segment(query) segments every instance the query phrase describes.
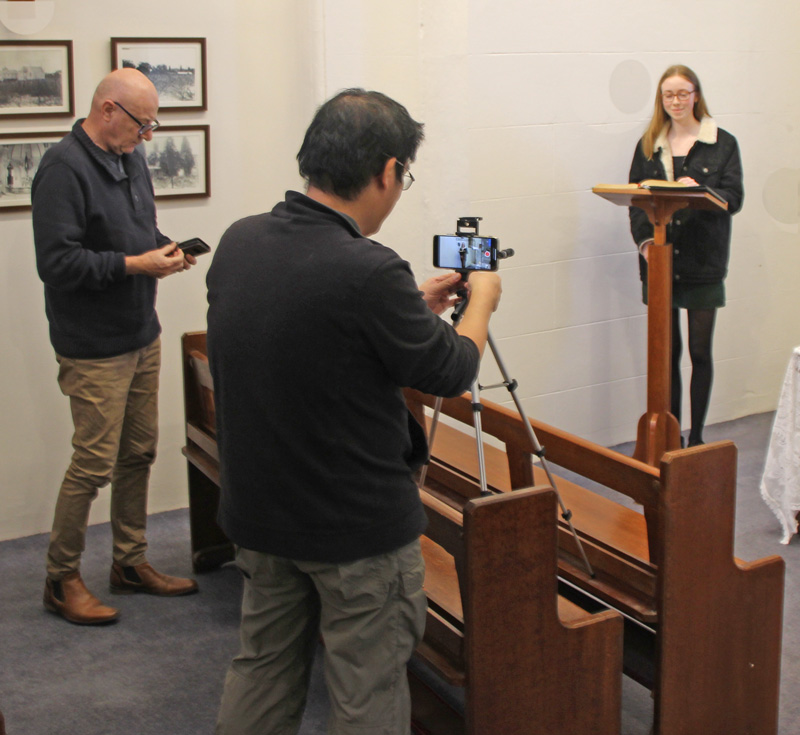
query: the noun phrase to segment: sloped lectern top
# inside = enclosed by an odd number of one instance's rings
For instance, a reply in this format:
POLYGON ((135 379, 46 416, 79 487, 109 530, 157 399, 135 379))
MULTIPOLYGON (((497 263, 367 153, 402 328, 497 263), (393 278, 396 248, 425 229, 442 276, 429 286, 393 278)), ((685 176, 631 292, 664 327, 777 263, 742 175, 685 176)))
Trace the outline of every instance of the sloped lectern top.
POLYGON ((727 210, 728 204, 705 187, 654 186, 642 187, 636 184, 598 184, 592 188, 593 193, 620 206, 642 206, 647 209, 655 199, 674 201, 679 200, 685 200, 686 204, 678 208, 688 208, 712 210, 727 210))

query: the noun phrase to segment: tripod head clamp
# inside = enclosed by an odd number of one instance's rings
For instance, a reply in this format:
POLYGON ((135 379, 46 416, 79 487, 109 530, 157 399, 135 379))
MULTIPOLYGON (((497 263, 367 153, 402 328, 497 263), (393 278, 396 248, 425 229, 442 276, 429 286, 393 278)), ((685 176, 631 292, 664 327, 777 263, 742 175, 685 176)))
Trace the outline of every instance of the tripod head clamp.
MULTIPOLYGON (((466 216, 458 218, 457 223, 456 232, 456 236, 479 237, 479 223, 483 217, 472 217, 466 216)), ((509 258, 513 256, 516 252, 511 248, 501 250, 496 250, 496 260, 509 258)), ((470 270, 459 270, 464 280, 466 281, 470 270)))
POLYGON ((482 217, 460 217, 457 221, 456 235, 476 236, 479 235, 479 223, 482 219, 482 217))

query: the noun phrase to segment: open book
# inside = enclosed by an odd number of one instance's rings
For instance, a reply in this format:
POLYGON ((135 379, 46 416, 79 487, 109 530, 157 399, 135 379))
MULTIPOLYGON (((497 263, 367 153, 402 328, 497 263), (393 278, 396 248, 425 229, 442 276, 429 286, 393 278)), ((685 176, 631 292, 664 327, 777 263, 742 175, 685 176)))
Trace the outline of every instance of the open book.
POLYGON ((689 191, 698 192, 706 192, 710 194, 721 201, 726 201, 720 194, 711 188, 703 185, 692 186, 677 181, 673 181, 654 179, 647 179, 638 183, 634 183, 615 185, 598 185, 595 189, 602 188, 608 186, 615 189, 628 189, 635 190, 640 188, 644 189, 657 190, 685 189, 689 191))

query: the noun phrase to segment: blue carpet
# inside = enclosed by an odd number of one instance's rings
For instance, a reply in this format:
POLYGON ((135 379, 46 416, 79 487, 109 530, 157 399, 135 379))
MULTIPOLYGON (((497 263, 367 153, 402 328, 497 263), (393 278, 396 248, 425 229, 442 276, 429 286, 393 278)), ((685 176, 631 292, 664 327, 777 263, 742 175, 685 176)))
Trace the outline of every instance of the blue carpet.
MULTIPOLYGON (((40 535, 0 543, 0 577, 3 581, 0 599, 0 709, 5 715, 8 735, 210 735, 213 731, 225 671, 238 646, 238 623, 241 586, 238 572, 230 566, 199 576, 200 594, 170 600, 143 595, 113 596, 108 593, 111 540, 109 524, 90 527, 81 571, 89 588, 104 601, 122 609, 119 623, 103 627, 82 627, 69 624, 44 610, 41 603, 47 535, 40 535)), ((739 449, 739 484, 736 535, 736 555, 748 561, 772 554, 781 554, 787 562, 780 735, 797 735, 800 718, 800 559, 800 538, 782 547, 778 522, 760 498, 758 490, 773 414, 761 414, 707 428, 706 441, 733 438, 739 449)), ((149 521, 149 559, 157 569, 176 575, 191 576, 187 510, 152 515, 149 521)), ((647 735, 652 721, 652 701, 647 691, 625 677, 623 688, 623 735, 647 735)), ((324 734, 328 707, 323 678, 317 661, 301 735, 324 734)), ((630 454, 630 445, 617 448, 630 454)))

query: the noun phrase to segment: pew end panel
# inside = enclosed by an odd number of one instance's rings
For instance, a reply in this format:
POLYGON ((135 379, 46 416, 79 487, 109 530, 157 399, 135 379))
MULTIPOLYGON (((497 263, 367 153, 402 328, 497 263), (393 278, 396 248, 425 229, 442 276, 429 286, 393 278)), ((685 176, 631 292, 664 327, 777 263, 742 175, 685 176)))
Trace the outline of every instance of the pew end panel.
POLYGON ((182 334, 181 341, 184 399, 184 409, 186 422, 200 425, 204 422, 203 408, 199 384, 195 374, 192 359, 192 353, 207 354, 206 332, 191 332, 182 334))
POLYGON ((535 733, 619 733, 621 714, 622 617, 611 611, 590 615, 559 602, 557 591, 557 563, 556 498, 553 490, 531 490, 517 490, 510 498, 502 495, 470 500, 465 508, 465 541, 468 575, 465 617, 467 675, 470 683, 467 709, 470 734, 497 732, 524 735, 535 733), (499 652, 505 652, 500 670, 496 663, 499 652), (515 712, 511 702, 519 703, 520 710, 515 712))
POLYGON ((182 335, 182 364, 183 368, 186 442, 182 451, 187 460, 187 474, 189 494, 190 528, 193 570, 197 573, 214 569, 235 558, 233 546, 217 523, 216 518, 219 502, 219 456, 217 450, 213 385, 207 359, 206 332, 193 332, 182 335))
POLYGON ((660 732, 670 735, 688 735, 701 732, 758 735, 775 735, 777 727, 781 650, 784 576, 784 559, 775 555, 747 564, 734 557, 734 521, 736 498, 736 446, 731 442, 720 442, 679 452, 668 452, 661 461, 664 491, 659 519, 665 544, 658 589, 660 627, 657 652, 661 673, 655 710, 660 732))
POLYGON ((621 708, 622 617, 611 610, 592 615, 557 595, 556 560, 555 493, 547 486, 465 501, 462 512, 424 490, 420 493, 431 523, 422 541, 426 562, 426 591, 430 600, 425 638, 415 655, 448 683, 465 687, 466 708, 463 731, 455 727, 447 705, 436 708, 436 698, 424 692, 419 681, 414 681, 414 718, 437 735, 459 731, 472 735, 494 732, 524 735, 588 732, 619 735, 621 708))

